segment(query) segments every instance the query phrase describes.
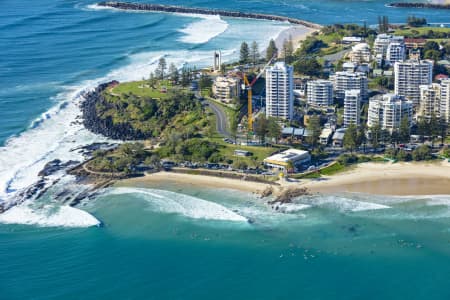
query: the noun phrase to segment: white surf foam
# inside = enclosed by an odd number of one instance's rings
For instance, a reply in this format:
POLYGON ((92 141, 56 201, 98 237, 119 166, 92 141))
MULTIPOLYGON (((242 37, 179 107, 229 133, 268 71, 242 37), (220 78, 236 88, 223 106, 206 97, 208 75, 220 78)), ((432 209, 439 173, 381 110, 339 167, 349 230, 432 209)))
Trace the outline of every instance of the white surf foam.
POLYGON ((140 196, 151 204, 152 209, 162 212, 179 214, 189 218, 225 221, 242 222, 247 222, 246 218, 219 204, 183 194, 173 192, 160 190, 139 188, 113 188, 107 193, 111 195, 131 194, 140 196))
POLYGON ((56 207, 48 205, 40 209, 36 210, 27 205, 22 205, 13 207, 2 214, 0 214, 0 223, 9 224, 17 224, 36 225, 46 227, 88 227, 100 225, 100 221, 90 214, 82 210, 68 206, 64 206, 56 207))
POLYGON ((383 204, 381 204, 372 202, 360 201, 344 197, 338 196, 326 196, 322 195, 315 197, 309 198, 307 203, 314 206, 323 207, 327 207, 338 210, 342 212, 357 212, 373 210, 387 209, 391 207, 383 204))
MULTIPOLYGON (((225 32, 229 26, 227 22, 223 20, 220 16, 210 15, 212 16, 200 15, 188 15, 196 18, 200 18, 200 21, 196 21, 188 25, 184 28, 179 30, 179 32, 184 33, 184 36, 179 39, 181 42, 193 44, 202 44, 207 42, 219 35, 225 32)), ((185 16, 187 15, 183 14, 185 16)))

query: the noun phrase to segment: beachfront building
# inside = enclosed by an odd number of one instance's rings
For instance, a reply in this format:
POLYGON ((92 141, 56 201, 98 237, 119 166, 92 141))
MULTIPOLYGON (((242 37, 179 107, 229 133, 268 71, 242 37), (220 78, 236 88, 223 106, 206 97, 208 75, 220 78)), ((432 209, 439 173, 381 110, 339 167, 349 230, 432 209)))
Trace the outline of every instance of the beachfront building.
POLYGON ((352 63, 360 64, 363 63, 369 63, 371 60, 371 51, 369 45, 366 43, 359 43, 352 47, 352 50, 350 54, 350 58, 352 63))
POLYGON ((215 98, 220 101, 226 103, 231 103, 235 98, 239 98, 241 93, 241 88, 240 79, 236 77, 224 76, 219 76, 215 78, 212 88, 213 93, 215 98))
POLYGON ((293 104, 294 100, 293 87, 293 67, 285 64, 284 62, 277 62, 275 65, 266 69, 266 117, 274 117, 288 120, 293 118, 293 104))
POLYGON ((429 120, 433 116, 438 117, 440 116, 441 94, 441 85, 436 83, 428 85, 422 85, 418 88, 420 88, 420 97, 419 108, 417 112, 417 116, 429 120))
POLYGON ((445 79, 441 81, 441 89, 440 110, 440 117, 444 119, 447 123, 450 123, 450 79, 445 79))
POLYGON ((419 106, 420 98, 420 85, 430 85, 432 82, 432 78, 433 62, 428 60, 407 60, 409 61, 397 62, 394 65, 395 89, 395 94, 403 96, 412 101, 416 109, 419 106))
POLYGON ((345 92, 344 107, 344 127, 348 127, 351 124, 357 125, 357 127, 360 123, 360 108, 362 99, 361 92, 359 89, 355 89, 351 90, 346 90, 345 92))
POLYGON ((411 125, 413 110, 413 104, 403 96, 399 96, 394 94, 385 94, 383 95, 378 95, 370 99, 369 104, 367 126, 370 128, 376 125, 380 125, 381 129, 386 130, 392 133, 395 130, 399 130, 401 122, 404 117, 407 117, 409 125, 411 125))
POLYGON ((292 166, 296 166, 304 164, 308 164, 311 160, 311 157, 308 151, 301 150, 295 149, 289 149, 282 152, 273 155, 264 159, 264 164, 269 167, 278 169, 283 170, 288 170, 292 166))
POLYGON ((326 80, 316 80, 307 82, 307 102, 309 105, 323 107, 329 106, 333 104, 333 82, 326 80))
POLYGON ((387 49, 386 60, 386 64, 391 65, 393 65, 397 62, 404 61, 406 58, 406 49, 405 45, 403 41, 396 41, 390 43, 387 49))
POLYGON ((337 72, 332 76, 330 77, 332 81, 334 86, 335 94, 336 98, 342 100, 345 98, 345 92, 348 90, 356 90, 356 89, 360 90, 360 94, 363 101, 368 100, 368 81, 367 77, 365 73, 357 72, 337 72))

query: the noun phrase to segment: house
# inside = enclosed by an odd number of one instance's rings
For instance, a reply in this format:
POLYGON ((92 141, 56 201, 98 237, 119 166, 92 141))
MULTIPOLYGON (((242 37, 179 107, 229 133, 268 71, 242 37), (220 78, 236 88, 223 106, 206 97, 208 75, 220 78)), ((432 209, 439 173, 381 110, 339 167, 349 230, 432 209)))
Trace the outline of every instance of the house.
POLYGON ((332 141, 332 145, 335 147, 341 147, 343 146, 343 142, 346 129, 347 128, 341 128, 337 130, 336 131, 333 136, 332 141))
POLYGON ((322 131, 320 136, 319 137, 319 143, 323 145, 327 145, 328 144, 330 140, 332 135, 333 135, 333 132, 331 128, 324 128, 322 131))

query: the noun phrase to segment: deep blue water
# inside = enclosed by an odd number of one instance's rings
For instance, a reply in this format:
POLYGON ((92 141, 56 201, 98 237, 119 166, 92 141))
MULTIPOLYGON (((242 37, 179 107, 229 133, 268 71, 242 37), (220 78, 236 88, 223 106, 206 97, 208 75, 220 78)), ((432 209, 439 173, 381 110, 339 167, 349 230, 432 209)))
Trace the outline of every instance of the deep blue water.
MULTIPOLYGON (((33 225, 0 225, 0 299, 298 299, 362 299, 402 298, 421 299, 449 299, 449 198, 445 196, 424 201, 411 198, 404 203, 388 198, 350 196, 346 198, 316 199, 321 204, 288 214, 275 213, 250 195, 222 191, 198 190, 191 187, 163 186, 179 193, 166 195, 164 191, 133 190, 127 193, 107 194, 79 208, 90 212, 105 224, 102 228, 41 227, 33 225), (243 216, 256 219, 255 225, 229 220, 243 216), (188 194, 196 197, 185 199, 181 194, 188 194), (372 210, 386 204, 386 209, 372 210)), ((178 65, 204 66, 210 64, 212 50, 221 49, 227 59, 234 59, 241 40, 257 40, 262 47, 288 25, 263 21, 209 18, 167 14, 122 12, 96 9, 90 6, 95 1, 43 0, 37 1, 1 0, 0 8, 0 201, 10 201, 17 191, 36 181, 36 175, 45 163, 55 158, 65 160, 81 158, 73 149, 100 139, 77 125, 79 93, 109 79, 132 80, 147 76, 161 55, 178 65)), ((404 10, 384 7, 388 1, 232 1, 160 1, 166 3, 280 14, 326 24, 339 22, 376 23, 377 15, 389 15, 391 22, 403 22, 409 13, 425 17, 433 23, 450 22, 447 11, 429 10, 404 10)), ((45 216, 34 217, 37 224, 49 223, 45 216)), ((61 222, 82 217, 76 211, 61 222)), ((51 190, 44 202, 53 206, 51 190)), ((61 182, 71 184, 70 178, 62 178, 61 182)), ((18 218, 24 218, 24 212, 18 211, 18 218)))

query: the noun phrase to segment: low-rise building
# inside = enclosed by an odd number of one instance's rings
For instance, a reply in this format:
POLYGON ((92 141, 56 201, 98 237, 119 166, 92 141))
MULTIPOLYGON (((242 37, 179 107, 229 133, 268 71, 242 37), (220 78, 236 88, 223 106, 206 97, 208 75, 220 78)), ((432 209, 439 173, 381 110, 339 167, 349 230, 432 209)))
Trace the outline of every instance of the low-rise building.
POLYGON ((269 167, 276 168, 282 170, 287 170, 292 164, 292 166, 309 163, 311 161, 311 157, 308 151, 301 150, 295 149, 289 149, 282 152, 273 155, 264 159, 264 164, 269 167))
POLYGON ((330 141, 333 134, 333 132, 331 128, 324 128, 322 131, 320 136, 319 137, 319 143, 323 145, 327 145, 330 141))
POLYGON ((229 103, 231 102, 236 98, 240 97, 241 91, 241 82, 240 78, 227 76, 219 76, 215 78, 212 88, 212 91, 216 99, 222 101, 220 102, 229 103))
POLYGON ((346 131, 346 128, 339 128, 341 129, 337 129, 333 135, 332 142, 333 146, 336 147, 342 147, 343 145, 344 136, 346 131))
POLYGON ((383 129, 392 132, 399 129, 401 122, 404 117, 407 117, 409 126, 411 126, 411 123, 413 111, 413 105, 411 101, 405 99, 405 97, 392 94, 387 94, 383 95, 377 95, 369 100, 368 117, 367 125, 369 128, 378 125, 383 129))
POLYGON ((366 43, 359 43, 352 47, 352 52, 351 50, 350 56, 351 62, 359 64, 362 63, 369 63, 371 60, 371 51, 369 45, 366 43))

